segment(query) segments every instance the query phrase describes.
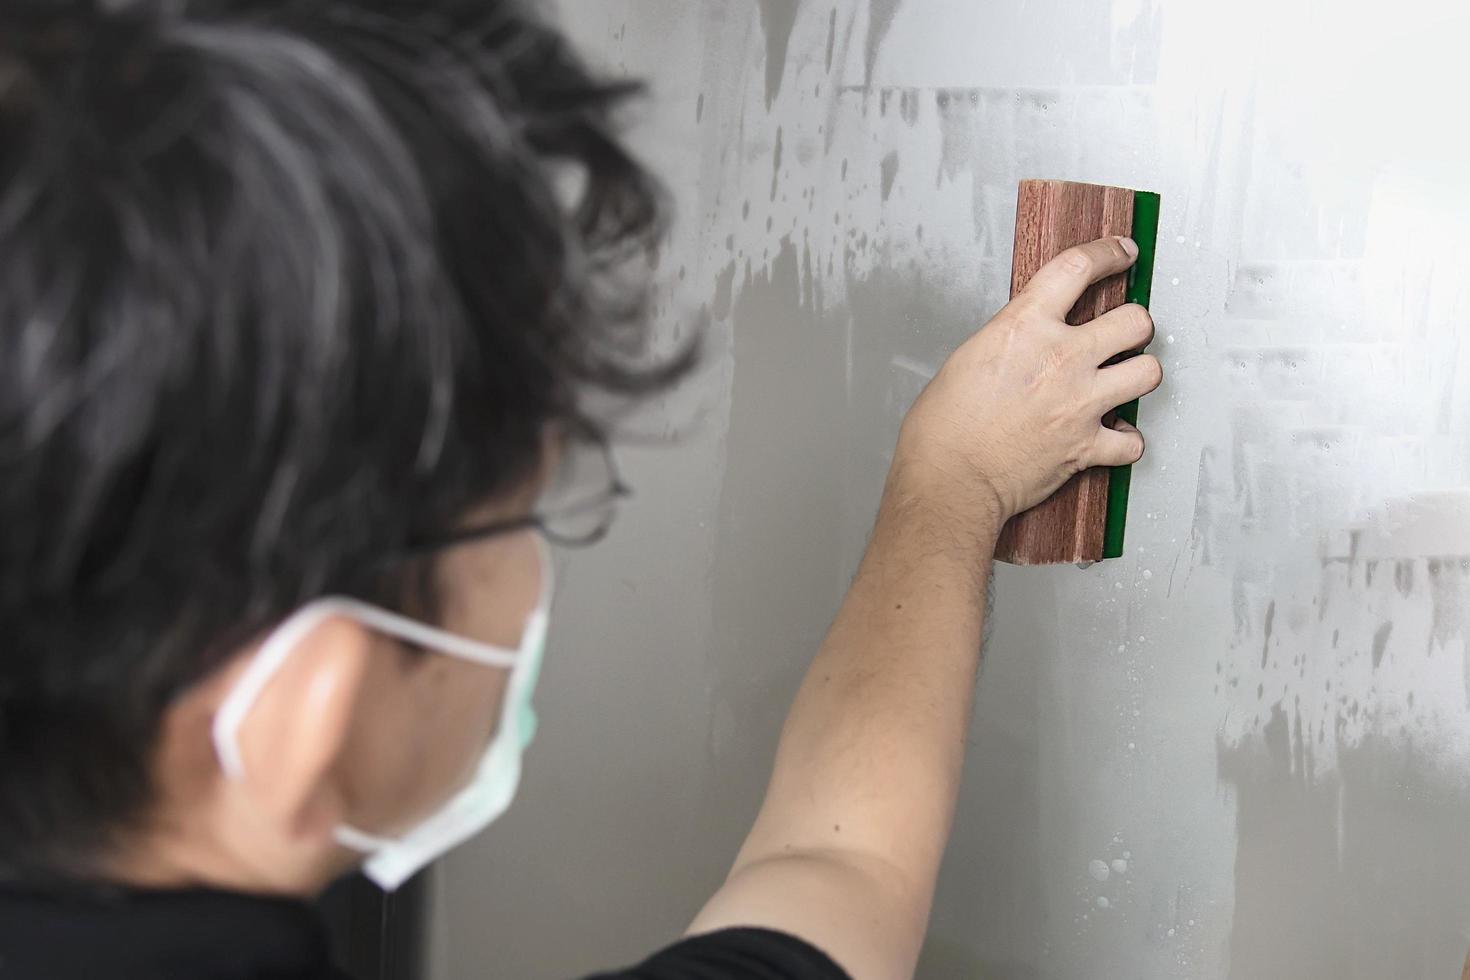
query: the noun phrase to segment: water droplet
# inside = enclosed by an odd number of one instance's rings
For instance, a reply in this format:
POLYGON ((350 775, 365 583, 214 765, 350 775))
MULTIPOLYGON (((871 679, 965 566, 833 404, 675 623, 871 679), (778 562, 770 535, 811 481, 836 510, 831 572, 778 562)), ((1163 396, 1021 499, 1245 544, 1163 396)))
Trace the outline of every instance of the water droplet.
POLYGON ((1123 874, 1127 872, 1127 861, 1123 859, 1114 859, 1110 865, 1111 869, 1114 873, 1123 874))
POLYGON ((1142 577, 1146 580, 1150 580, 1153 576, 1152 570, 1145 569, 1142 573, 1142 577))
POLYGON ((1107 897, 1103 896, 1099 896, 1096 900, 1097 907, 1101 909, 1107 909, 1110 907, 1110 903, 1107 897))
POLYGON ((1175 935, 1175 929, 1171 928, 1167 932, 1167 936, 1172 937, 1175 935))
POLYGON ((1123 858, 1126 860, 1131 860, 1131 850, 1123 850, 1123 858))
POLYGON ((1178 286, 1180 283, 1180 277, 1173 277, 1171 280, 1171 285, 1178 286))
POLYGON ((1176 237, 1176 242, 1179 244, 1184 244, 1186 241, 1186 236, 1180 235, 1176 237))
POLYGON ((1088 870, 1091 877, 1100 882, 1108 880, 1110 872, 1108 865, 1103 861, 1099 859, 1094 859, 1089 862, 1088 870))
POLYGON ((1171 345, 1175 343, 1175 338, 1173 334, 1166 336, 1166 343, 1171 345))

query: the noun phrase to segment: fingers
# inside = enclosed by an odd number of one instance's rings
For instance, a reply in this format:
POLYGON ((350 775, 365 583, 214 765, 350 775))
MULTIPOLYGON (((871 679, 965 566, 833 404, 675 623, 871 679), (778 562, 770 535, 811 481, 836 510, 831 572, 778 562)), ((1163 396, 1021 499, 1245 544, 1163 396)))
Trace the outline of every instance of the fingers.
POLYGON ((1096 400, 1093 406, 1100 414, 1154 391, 1162 383, 1163 373, 1161 364, 1157 358, 1149 354, 1141 354, 1099 370, 1096 385, 1094 389, 1096 400))
POLYGON ((1082 328, 1089 334, 1094 345, 1096 363, 1101 364, 1121 353, 1141 350, 1153 341, 1154 333, 1154 323, 1148 310, 1141 305, 1129 304, 1117 308, 1100 316, 1082 328))
POLYGON ((1139 461, 1145 451, 1145 443, 1142 435, 1136 427, 1121 419, 1114 419, 1111 423, 1111 427, 1105 426, 1100 428, 1094 446, 1094 456, 1089 465, 1094 466, 1115 466, 1130 465, 1139 461))
POLYGON ((1021 293, 1037 302, 1042 309, 1061 320, 1065 317, 1090 284, 1130 268, 1137 255, 1137 246, 1129 239, 1110 237, 1069 248, 1045 264, 1032 278, 1021 293))

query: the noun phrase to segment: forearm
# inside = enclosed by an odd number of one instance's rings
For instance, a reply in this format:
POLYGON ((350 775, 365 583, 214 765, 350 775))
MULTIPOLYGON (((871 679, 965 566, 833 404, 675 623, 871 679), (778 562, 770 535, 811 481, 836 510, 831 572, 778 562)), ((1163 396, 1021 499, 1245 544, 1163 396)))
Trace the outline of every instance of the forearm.
POLYGON ((877 523, 857 576, 798 693, 782 733, 774 772, 760 813, 729 877, 691 925, 692 933, 747 924, 792 932, 824 949, 859 980, 909 976, 917 959, 954 810, 975 683, 991 560, 1002 520, 1041 501, 1081 468, 1134 463, 1142 452, 1142 437, 1129 425, 1101 426, 1100 419, 1113 408, 1158 386, 1160 368, 1148 354, 1104 367, 1116 353, 1146 345, 1153 326, 1141 308, 1123 308, 1080 328, 1064 321, 1089 283, 1123 271, 1137 253, 1130 243, 1109 238, 1070 250, 1040 270, 1019 297, 950 357, 907 414, 877 523))
POLYGON ((896 469, 888 484, 869 546, 852 586, 799 691, 785 725, 765 803, 735 867, 792 851, 849 853, 883 862, 926 910, 954 810, 979 658, 985 591, 999 522, 988 507, 966 507, 964 512, 939 510, 915 477, 896 469))

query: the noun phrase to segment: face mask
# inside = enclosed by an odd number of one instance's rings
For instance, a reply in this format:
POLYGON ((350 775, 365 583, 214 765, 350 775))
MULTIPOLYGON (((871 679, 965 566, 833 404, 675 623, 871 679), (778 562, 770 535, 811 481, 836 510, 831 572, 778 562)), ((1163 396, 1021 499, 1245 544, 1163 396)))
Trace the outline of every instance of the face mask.
POLYGON ((533 738, 537 722, 532 700, 545 645, 552 588, 552 569, 546 546, 539 544, 542 587, 540 598, 524 626, 520 647, 516 651, 474 641, 352 599, 333 597, 319 599, 298 610, 269 636, 220 707, 213 725, 213 742, 223 771, 231 779, 243 779, 244 769, 237 738, 239 727, 263 689, 298 645, 317 626, 330 617, 345 616, 369 628, 443 654, 510 671, 496 731, 468 782, 428 817, 399 837, 380 837, 343 824, 336 831, 337 842, 370 855, 361 870, 381 887, 391 892, 426 865, 485 828, 508 809, 519 783, 523 751, 533 738))

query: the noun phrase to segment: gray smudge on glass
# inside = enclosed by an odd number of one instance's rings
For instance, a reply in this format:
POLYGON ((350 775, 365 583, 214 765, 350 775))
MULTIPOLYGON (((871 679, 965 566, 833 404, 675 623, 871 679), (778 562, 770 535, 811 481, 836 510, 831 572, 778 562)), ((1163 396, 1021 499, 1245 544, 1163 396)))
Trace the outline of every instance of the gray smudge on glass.
POLYGON ((1372 649, 1372 665, 1375 670, 1380 666, 1386 649, 1389 638, 1393 630, 1393 623, 1385 622, 1378 627, 1373 636, 1372 649))
POLYGON ((899 169, 899 159, 897 151, 891 151, 883 157, 880 165, 881 187, 881 201, 887 202, 891 193, 893 185, 899 169))
POLYGON ((781 127, 777 127, 772 163, 772 174, 770 188, 770 200, 774 203, 778 190, 782 165, 784 132, 781 127))
POLYGON ((798 11, 799 0, 759 0, 760 21, 766 41, 765 62, 765 108, 770 108, 780 91, 787 63, 787 53, 798 11))
POLYGON ((829 15, 828 31, 824 62, 824 70, 830 74, 832 67, 836 36, 837 10, 834 6, 829 15))
POLYGON ((871 86, 873 74, 878 54, 887 36, 902 0, 869 0, 869 28, 864 50, 864 86, 871 86))

